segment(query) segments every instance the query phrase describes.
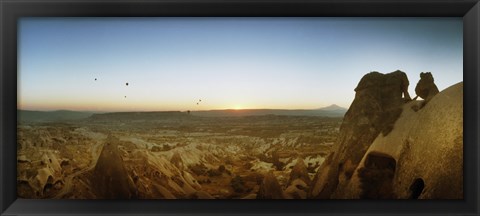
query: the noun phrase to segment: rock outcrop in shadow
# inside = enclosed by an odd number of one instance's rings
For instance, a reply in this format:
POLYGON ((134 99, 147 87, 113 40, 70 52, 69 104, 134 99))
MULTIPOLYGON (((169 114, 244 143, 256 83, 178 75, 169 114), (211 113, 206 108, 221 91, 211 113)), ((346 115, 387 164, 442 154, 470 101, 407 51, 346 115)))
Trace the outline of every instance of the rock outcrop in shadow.
POLYGON ((395 71, 395 72, 384 74, 377 72, 372 72, 363 76, 355 90, 356 93, 355 98, 347 112, 340 128, 340 134, 335 145, 334 150, 326 161, 322 164, 315 177, 309 194, 311 198, 319 198, 328 199, 338 188, 341 190, 351 177, 356 167, 375 138, 381 134, 385 136, 392 130, 395 122, 402 112, 402 107, 406 102, 411 100, 408 90, 409 82, 405 73, 401 71, 395 71))
POLYGON ((136 190, 135 185, 129 175, 125 166, 120 152, 117 147, 118 139, 114 137, 110 136, 104 145, 93 171, 95 180, 93 187, 98 197, 105 199, 129 199, 136 198, 136 190))
POLYGON ((285 195, 284 197, 283 191, 277 179, 273 173, 274 172, 270 171, 265 176, 261 184, 258 192, 256 198, 259 199, 284 199, 285 195))
POLYGON ((415 93, 418 95, 413 99, 417 99, 417 97, 424 99, 424 101, 418 105, 411 108, 416 111, 417 111, 425 106, 433 97, 439 93, 439 91, 436 85, 435 86, 433 75, 429 72, 423 72, 419 74, 421 79, 420 79, 415 88, 415 93))
POLYGON ((291 184, 294 180, 299 179, 301 180, 308 185, 311 183, 310 177, 309 177, 307 168, 303 159, 302 158, 298 158, 297 161, 290 174, 290 179, 289 177, 288 185, 292 185, 291 184))
POLYGON ((458 83, 446 89, 439 93, 419 111, 415 111, 409 108, 418 105, 422 101, 413 101, 404 105, 403 111, 395 125, 395 129, 386 136, 379 136, 374 140, 362 159, 349 182, 342 192, 335 194, 334 198, 356 199, 360 198, 381 199, 463 199, 463 83, 458 83))

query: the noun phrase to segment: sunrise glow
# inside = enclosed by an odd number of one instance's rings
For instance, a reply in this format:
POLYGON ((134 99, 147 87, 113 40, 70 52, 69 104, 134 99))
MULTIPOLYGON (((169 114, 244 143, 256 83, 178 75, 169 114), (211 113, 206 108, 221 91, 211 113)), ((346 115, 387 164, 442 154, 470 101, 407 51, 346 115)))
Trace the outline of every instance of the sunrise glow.
POLYGON ((462 18, 245 18, 36 18, 22 18, 19 22, 18 108, 32 110, 57 110, 61 109, 78 110, 127 111, 241 109, 315 109, 335 104, 347 108, 353 100, 355 94, 354 89, 363 75, 371 71, 386 73, 399 69, 407 73, 410 81, 410 94, 415 95, 414 86, 418 81, 420 72, 431 71, 440 90, 463 80, 462 18))

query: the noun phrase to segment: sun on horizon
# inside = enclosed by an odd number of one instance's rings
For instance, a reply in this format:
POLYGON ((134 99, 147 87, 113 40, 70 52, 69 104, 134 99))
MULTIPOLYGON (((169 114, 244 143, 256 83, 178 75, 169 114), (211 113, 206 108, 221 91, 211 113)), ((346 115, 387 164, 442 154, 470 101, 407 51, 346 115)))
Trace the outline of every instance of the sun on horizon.
POLYGON ((233 109, 236 110, 240 110, 245 109, 240 105, 235 105, 233 109))
POLYGON ((390 19, 360 18, 353 19, 312 17, 308 18, 118 18, 48 18, 32 17, 19 19, 18 102, 21 109, 49 110, 142 111, 239 109, 314 109, 331 104, 348 107, 355 96, 354 88, 365 73, 371 71, 387 73, 400 69, 407 74, 410 83, 409 94, 415 95, 413 85, 418 82, 420 71, 431 71, 440 90, 463 80, 462 18, 394 18, 390 19), (442 53, 437 56, 430 53, 442 53))

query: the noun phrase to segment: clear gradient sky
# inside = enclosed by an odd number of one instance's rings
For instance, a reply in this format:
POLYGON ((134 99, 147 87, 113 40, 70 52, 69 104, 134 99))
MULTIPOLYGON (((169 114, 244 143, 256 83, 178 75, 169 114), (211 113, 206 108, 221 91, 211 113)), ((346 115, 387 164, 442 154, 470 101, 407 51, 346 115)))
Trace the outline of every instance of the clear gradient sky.
POLYGON ((415 97, 414 88, 419 79, 419 72, 431 71, 440 90, 463 80, 463 29, 462 18, 22 18, 19 23, 18 86, 18 108, 32 110, 55 110, 62 109, 90 111, 128 111, 234 109, 245 108, 313 109, 335 104, 348 108, 353 100, 355 94, 354 89, 363 75, 371 71, 386 73, 399 69, 407 73, 410 82, 409 93, 415 97), (203 100, 197 105, 199 99, 203 100))

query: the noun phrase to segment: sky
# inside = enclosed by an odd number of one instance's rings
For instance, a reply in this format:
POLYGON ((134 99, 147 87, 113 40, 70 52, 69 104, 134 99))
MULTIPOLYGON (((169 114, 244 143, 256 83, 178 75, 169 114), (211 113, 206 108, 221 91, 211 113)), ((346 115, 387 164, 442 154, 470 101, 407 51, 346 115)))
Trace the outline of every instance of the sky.
POLYGON ((21 18, 19 22, 18 59, 18 108, 30 110, 127 111, 205 110, 216 109, 314 109, 336 104, 348 109, 355 96, 354 89, 363 75, 373 71, 387 73, 399 70, 406 72, 410 82, 409 94, 415 96, 414 88, 419 79, 420 72, 432 72, 437 86, 442 90, 463 80, 463 18, 329 18, 325 17, 295 18, 94 18, 21 18))

